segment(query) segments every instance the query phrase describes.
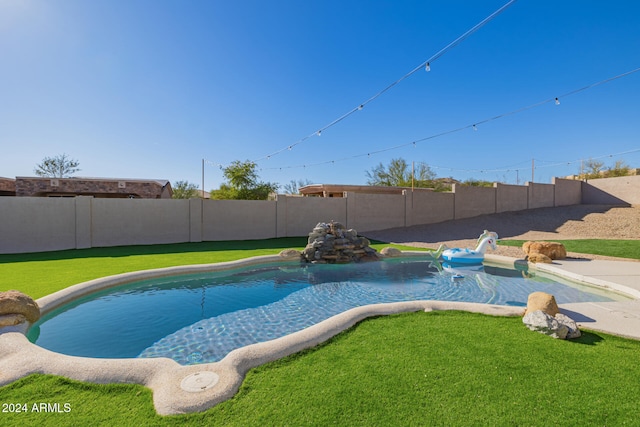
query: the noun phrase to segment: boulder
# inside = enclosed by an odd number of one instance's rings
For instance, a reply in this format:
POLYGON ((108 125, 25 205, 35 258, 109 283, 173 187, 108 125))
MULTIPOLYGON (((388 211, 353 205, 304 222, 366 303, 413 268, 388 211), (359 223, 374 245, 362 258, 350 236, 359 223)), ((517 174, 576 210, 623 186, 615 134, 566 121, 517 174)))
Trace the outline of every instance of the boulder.
POLYGON ((534 254, 528 255, 527 259, 529 262, 536 263, 548 263, 548 264, 552 263, 552 259, 545 255, 540 253, 532 253, 534 254))
POLYGON ((576 323, 569 317, 561 313, 552 316, 540 310, 529 312, 523 317, 523 322, 530 330, 539 332, 554 338, 563 339, 572 339, 580 337, 581 333, 576 323))
POLYGON ((528 296, 527 305, 525 312, 525 314, 535 311, 539 310, 552 316, 557 316, 555 315, 559 313, 559 309, 554 296, 550 294, 543 292, 533 292, 528 296))
POLYGON ((566 250, 563 244, 555 242, 540 242, 528 241, 523 244, 522 249, 526 255, 530 257, 531 255, 536 253, 545 255, 553 260, 557 259, 560 260, 566 258, 566 250))
POLYGON ((381 255, 388 257, 398 257, 402 256, 402 252, 399 249, 391 247, 384 247, 380 252, 381 255))
POLYGON ((279 254, 280 257, 286 259, 294 259, 298 258, 299 259, 302 255, 300 251, 293 249, 284 249, 286 250, 282 250, 279 254))
POLYGON ((22 324, 26 322, 26 318, 24 315, 20 314, 7 314, 3 315, 0 315, 0 328, 3 327, 14 326, 22 324))
POLYGON ((10 290, 5 292, 0 292, 0 316, 5 315, 11 315, 16 314, 23 315, 26 321, 33 323, 37 321, 40 317, 40 310, 36 302, 30 297, 16 290, 10 290))
POLYGON ((561 323, 552 316, 540 310, 529 312, 523 317, 523 322, 530 330, 539 332, 554 338, 565 339, 569 332, 569 328, 565 325, 561 323))
POLYGON ((565 325, 568 329, 568 333, 565 339, 571 339, 578 338, 582 335, 575 321, 568 316, 561 313, 559 313, 554 316, 555 320, 559 322, 560 324, 565 325))

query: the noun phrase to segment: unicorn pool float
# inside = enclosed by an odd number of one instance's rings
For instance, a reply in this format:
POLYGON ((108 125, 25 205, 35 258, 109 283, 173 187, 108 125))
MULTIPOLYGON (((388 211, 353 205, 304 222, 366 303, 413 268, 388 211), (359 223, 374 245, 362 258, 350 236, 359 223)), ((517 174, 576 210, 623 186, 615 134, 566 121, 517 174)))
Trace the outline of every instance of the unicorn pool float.
POLYGON ((485 230, 478 239, 478 243, 476 249, 462 248, 451 248, 442 250, 441 256, 444 261, 454 264, 464 264, 468 265, 481 264, 483 261, 487 246, 491 246, 492 250, 496 250, 498 246, 496 246, 498 237, 497 233, 485 230))

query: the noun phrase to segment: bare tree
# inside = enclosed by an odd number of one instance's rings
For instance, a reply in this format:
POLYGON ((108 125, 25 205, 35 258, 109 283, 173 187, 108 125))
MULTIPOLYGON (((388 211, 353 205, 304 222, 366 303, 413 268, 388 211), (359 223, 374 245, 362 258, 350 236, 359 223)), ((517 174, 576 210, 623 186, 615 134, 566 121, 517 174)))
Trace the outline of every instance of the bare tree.
POLYGON ((42 177, 61 178, 67 178, 80 170, 78 161, 69 157, 65 154, 64 154, 53 157, 45 157, 42 162, 38 164, 34 170, 35 174, 42 177))
POLYGON ((299 189, 302 187, 312 184, 313 183, 309 180, 303 180, 301 179, 297 181, 293 180, 291 180, 287 185, 286 183, 283 187, 285 194, 289 194, 294 195, 299 194, 299 189))

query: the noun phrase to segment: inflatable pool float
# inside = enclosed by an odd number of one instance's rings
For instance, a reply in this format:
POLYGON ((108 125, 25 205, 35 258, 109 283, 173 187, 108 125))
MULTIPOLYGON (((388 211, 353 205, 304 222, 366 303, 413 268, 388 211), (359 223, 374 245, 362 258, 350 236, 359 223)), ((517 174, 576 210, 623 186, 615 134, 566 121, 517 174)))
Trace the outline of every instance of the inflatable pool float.
POLYGON ((452 248, 442 251, 441 257, 445 261, 454 264, 464 264, 469 265, 480 264, 483 262, 485 253, 488 246, 490 246, 495 251, 497 247, 496 244, 498 237, 497 233, 485 230, 483 234, 479 237, 477 246, 475 249, 463 248, 452 248))

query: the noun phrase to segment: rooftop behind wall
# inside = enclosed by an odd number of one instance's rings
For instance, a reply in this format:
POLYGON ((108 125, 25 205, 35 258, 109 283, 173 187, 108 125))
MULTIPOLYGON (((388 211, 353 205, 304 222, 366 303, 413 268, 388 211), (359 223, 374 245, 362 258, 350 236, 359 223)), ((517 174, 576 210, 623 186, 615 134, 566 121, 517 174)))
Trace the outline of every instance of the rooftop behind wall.
POLYGON ((16 189, 15 186, 15 179, 6 178, 0 177, 0 196, 15 196, 16 189))
POLYGON ((132 197, 152 199, 171 197, 170 186, 161 181, 147 180, 109 179, 81 178, 49 178, 27 177, 17 177, 15 181, 15 191, 17 197, 32 197, 76 195, 88 195, 96 197, 104 197, 123 198, 132 197))

